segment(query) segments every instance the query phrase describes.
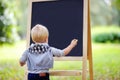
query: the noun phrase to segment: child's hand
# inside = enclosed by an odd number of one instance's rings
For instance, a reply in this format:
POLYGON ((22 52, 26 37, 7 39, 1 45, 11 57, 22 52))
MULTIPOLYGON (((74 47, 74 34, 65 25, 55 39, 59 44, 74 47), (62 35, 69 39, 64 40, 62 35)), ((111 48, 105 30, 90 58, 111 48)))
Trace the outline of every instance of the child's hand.
POLYGON ((78 40, 77 39, 73 39, 71 42, 71 44, 74 48, 77 44, 78 40))
POLYGON ((70 44, 70 45, 67 46, 64 50, 64 55, 67 55, 77 44, 78 40, 77 39, 73 39, 70 44))

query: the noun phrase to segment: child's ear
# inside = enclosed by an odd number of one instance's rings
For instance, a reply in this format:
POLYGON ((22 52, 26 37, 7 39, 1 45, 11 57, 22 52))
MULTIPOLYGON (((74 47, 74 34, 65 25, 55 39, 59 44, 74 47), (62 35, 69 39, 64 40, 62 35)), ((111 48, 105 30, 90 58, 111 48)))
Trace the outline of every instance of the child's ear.
POLYGON ((46 43, 48 43, 48 36, 46 39, 46 43))

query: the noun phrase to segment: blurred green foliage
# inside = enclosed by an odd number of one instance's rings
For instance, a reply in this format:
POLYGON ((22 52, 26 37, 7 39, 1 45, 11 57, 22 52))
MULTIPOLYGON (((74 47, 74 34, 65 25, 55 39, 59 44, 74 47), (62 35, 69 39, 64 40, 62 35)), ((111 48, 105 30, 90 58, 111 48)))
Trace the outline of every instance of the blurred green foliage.
POLYGON ((120 43, 120 33, 98 33, 100 34, 95 34, 93 37, 93 41, 99 43, 108 43, 106 42, 113 43, 120 43))
POLYGON ((20 40, 20 38, 24 38, 26 35, 26 30, 27 18, 26 14, 27 16, 27 9, 26 11, 27 7, 26 8, 27 4, 27 0, 23 1, 25 0, 0 0, 0 44, 7 43, 13 43, 17 41, 18 40, 20 40))
POLYGON ((120 28, 115 26, 111 26, 107 27, 106 25, 106 27, 104 26, 102 27, 93 27, 92 30, 92 40, 93 42, 102 43, 120 43, 120 28))
POLYGON ((120 10, 120 0, 113 0, 113 5, 120 10))
POLYGON ((17 20, 15 14, 16 10, 15 12, 15 6, 13 5, 16 5, 13 0, 9 1, 10 0, 0 0, 0 44, 7 43, 13 43, 17 40, 19 39, 19 35, 18 37, 16 26, 17 26, 17 20), (12 4, 10 3, 8 2, 12 2, 12 4))
POLYGON ((120 0, 112 0, 112 4, 117 10, 118 14, 118 18, 116 18, 118 22, 119 27, 120 25, 120 0))
MULTIPOLYGON (((13 43, 18 40, 20 39, 24 39, 26 37, 27 23, 27 18, 29 14, 28 11, 28 4, 29 0, 0 0, 0 44, 7 43, 5 42, 9 43, 13 43)), ((91 1, 90 4, 91 4, 90 7, 91 15, 90 13, 91 17, 91 23, 92 27, 94 26, 103 25, 101 26, 106 25, 107 25, 107 27, 111 25, 115 25, 120 26, 120 11, 119 6, 120 8, 119 4, 120 6, 120 0, 89 0, 91 1)))
MULTIPOLYGON (((91 19, 91 25, 94 26, 103 25, 101 26, 106 25, 110 25, 108 26, 113 25, 115 25, 120 26, 120 22, 119 24, 120 20, 119 21, 120 17, 120 16, 118 8, 117 8, 111 4, 115 3, 114 2, 114 0, 90 0, 90 5, 91 3, 90 7, 91 19)), ((113 4, 116 5, 118 4, 113 4)))

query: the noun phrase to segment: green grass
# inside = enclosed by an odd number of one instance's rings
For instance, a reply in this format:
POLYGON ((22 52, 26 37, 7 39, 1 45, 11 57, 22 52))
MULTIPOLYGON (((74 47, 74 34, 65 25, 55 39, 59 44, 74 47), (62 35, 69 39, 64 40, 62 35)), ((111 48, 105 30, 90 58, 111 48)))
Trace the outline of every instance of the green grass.
POLYGON ((8 45, 8 44, 0 46, 0 80, 23 80, 24 75, 25 71, 25 69, 20 67, 18 62, 19 60, 19 58, 21 54, 25 48, 25 42, 19 42, 16 44, 12 45, 8 45))
POLYGON ((93 44, 93 55, 94 69, 94 76, 96 79, 94 80, 120 80, 120 69, 119 71, 120 67, 120 44, 93 44))
MULTIPOLYGON (((97 44, 93 43, 92 45, 93 57, 93 62, 94 76, 94 80, 120 80, 120 44, 97 44)), ((0 46, 0 80, 24 80, 25 74, 26 72, 25 67, 20 67, 18 61, 19 63, 19 60, 20 56, 25 49, 26 44, 25 43, 24 41, 20 42, 19 42, 13 45, 6 45, 0 46)), ((81 69, 81 62, 77 61, 78 62, 68 61, 62 61, 60 62, 55 62, 54 69, 72 70, 81 69)), ((80 80, 81 77, 62 77, 56 76, 58 77, 51 77, 51 80, 80 80)), ((88 75, 88 80, 89 80, 89 76, 88 75)))

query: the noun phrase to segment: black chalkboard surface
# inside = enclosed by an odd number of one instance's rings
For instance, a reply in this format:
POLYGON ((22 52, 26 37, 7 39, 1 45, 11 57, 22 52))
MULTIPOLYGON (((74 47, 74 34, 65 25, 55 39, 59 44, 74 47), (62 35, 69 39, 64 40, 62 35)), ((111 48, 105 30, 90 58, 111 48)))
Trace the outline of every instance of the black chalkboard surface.
MULTIPOLYGON (((58 1, 42 1, 32 2, 31 24, 31 28, 37 24, 41 24, 47 27, 49 31, 49 45, 57 48, 62 49, 66 47, 66 46, 70 44, 71 40, 75 38, 78 39, 78 45, 66 56, 83 56, 83 13, 83 0, 60 0, 58 1)), ((30 38, 30 43, 32 43, 32 41, 30 38)))

